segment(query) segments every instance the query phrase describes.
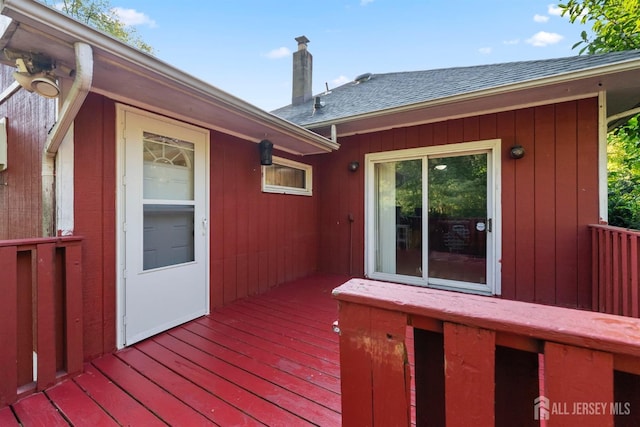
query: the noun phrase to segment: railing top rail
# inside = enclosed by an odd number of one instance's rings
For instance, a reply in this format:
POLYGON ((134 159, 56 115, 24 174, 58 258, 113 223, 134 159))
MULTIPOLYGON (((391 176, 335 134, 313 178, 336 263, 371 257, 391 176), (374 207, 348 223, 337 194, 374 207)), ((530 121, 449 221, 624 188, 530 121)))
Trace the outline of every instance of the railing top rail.
POLYGON ((19 246, 27 246, 50 243, 54 243, 58 246, 64 246, 68 244, 74 244, 79 242, 83 240, 83 236, 62 236, 60 237, 29 238, 22 239, 4 240, 0 240, 0 247, 19 246))
POLYGON ((361 304, 383 309, 405 313, 409 316, 424 317, 543 340, 556 342, 613 353, 640 356, 640 319, 612 315, 594 312, 481 296, 361 279, 353 279, 333 290, 333 297, 340 301, 361 304))
POLYGON ((640 236, 640 230, 637 230, 633 229, 614 226, 609 225, 605 224, 589 224, 588 227, 595 229, 599 229, 609 231, 613 231, 621 233, 630 234, 640 236))

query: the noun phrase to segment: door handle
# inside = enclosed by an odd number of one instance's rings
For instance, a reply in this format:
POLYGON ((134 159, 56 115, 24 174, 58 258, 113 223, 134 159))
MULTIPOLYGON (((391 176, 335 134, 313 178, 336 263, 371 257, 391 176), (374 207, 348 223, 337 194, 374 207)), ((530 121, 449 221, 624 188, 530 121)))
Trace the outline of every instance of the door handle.
POLYGON ((208 220, 207 218, 203 218, 202 221, 202 234, 205 235, 208 227, 208 220))

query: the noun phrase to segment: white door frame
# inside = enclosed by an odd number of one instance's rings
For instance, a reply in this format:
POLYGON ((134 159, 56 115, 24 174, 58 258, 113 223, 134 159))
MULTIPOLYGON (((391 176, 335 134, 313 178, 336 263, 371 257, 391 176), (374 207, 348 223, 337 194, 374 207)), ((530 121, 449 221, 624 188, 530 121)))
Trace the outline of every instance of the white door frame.
MULTIPOLYGON (((404 283, 415 285, 446 289, 451 289, 480 294, 500 295, 501 291, 502 206, 501 201, 501 139, 497 139, 424 147, 365 154, 365 276, 374 279, 404 283), (487 192, 489 213, 492 217, 492 238, 487 248, 487 286, 474 286, 450 288, 433 284, 428 282, 428 269, 424 268, 428 255, 425 250, 423 257, 423 277, 406 276, 376 272, 376 241, 375 237, 377 232, 375 214, 375 163, 408 160, 437 155, 441 156, 471 153, 475 153, 486 150, 491 171, 487 175, 487 192)), ((423 206, 428 206, 428 191, 423 191, 423 206)), ((422 230, 428 230, 426 213, 423 217, 422 230)), ((427 171, 423 171, 423 182, 427 183, 426 176, 427 171)))
MULTIPOLYGON (((116 257, 116 344, 118 349, 125 347, 126 340, 124 327, 126 302, 125 297, 126 242, 125 237, 125 200, 126 196, 125 187, 125 140, 124 136, 125 122, 125 116, 127 112, 161 121, 165 123, 206 133, 205 156, 205 198, 204 202, 205 216, 209 219, 210 211, 210 169, 209 150, 210 136, 208 130, 179 121, 122 104, 116 104, 116 218, 116 246, 117 250, 116 257)), ((210 313, 210 232, 207 228, 204 259, 206 263, 206 314, 210 313)))

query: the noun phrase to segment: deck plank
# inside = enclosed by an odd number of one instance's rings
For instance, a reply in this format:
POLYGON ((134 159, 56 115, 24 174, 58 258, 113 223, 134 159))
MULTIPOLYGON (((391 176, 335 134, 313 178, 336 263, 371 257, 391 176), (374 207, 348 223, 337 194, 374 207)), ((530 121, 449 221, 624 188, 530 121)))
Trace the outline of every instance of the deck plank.
POLYGON ((107 377, 118 384, 137 400, 143 404, 170 425, 188 425, 201 426, 215 424, 177 398, 171 393, 149 380, 133 368, 128 366, 114 355, 108 355, 94 361, 93 364, 107 377))
POLYGON ((223 346, 244 356, 257 360, 295 376, 299 377, 328 390, 336 393, 340 393, 340 383, 339 378, 314 367, 303 364, 299 361, 285 358, 274 353, 246 343, 234 337, 223 334, 196 322, 192 322, 184 326, 184 330, 188 331, 223 346))
POLYGON ((149 426, 183 425, 256 426, 300 426, 311 425, 332 427, 341 425, 341 398, 338 335, 332 332, 331 324, 337 319, 337 305, 330 292, 349 278, 339 276, 321 275, 302 279, 275 287, 261 295, 249 297, 214 311, 210 314, 112 354, 106 355, 84 365, 83 373, 46 390, 23 398, 11 407, 0 408, 0 426, 140 425, 149 426))
MULTIPOLYGON (((217 394, 222 390, 237 386, 223 381, 203 383, 193 381, 194 377, 185 376, 181 370, 184 365, 184 361, 169 359, 154 359, 137 346, 126 351, 118 352, 117 357, 131 366, 147 378, 170 392, 174 396, 219 425, 257 426, 262 424, 244 412, 242 406, 234 407, 228 402, 233 400, 226 401, 220 398, 217 394)), ((143 348, 147 345, 139 345, 143 348)))
POLYGON ((17 420, 10 407, 6 407, 0 409, 0 426, 7 427, 18 427, 19 425, 17 420))
POLYGON ((72 381, 65 381, 49 389, 45 393, 49 399, 54 402, 64 416, 72 425, 103 426, 119 426, 108 414, 101 410, 97 403, 90 398, 77 384, 72 381))
MULTIPOLYGON (((288 411, 296 416, 298 424, 304 419, 310 423, 322 426, 340 425, 340 414, 331 410, 310 399, 296 394, 284 386, 263 379, 251 373, 238 368, 201 350, 179 340, 167 334, 163 335, 152 341, 148 341, 144 343, 146 349, 157 343, 184 357, 190 361, 215 372, 229 381, 259 396, 269 402, 288 411)), ((282 425, 296 425, 293 420, 282 425)))
POLYGON ((219 322, 217 317, 206 317, 198 320, 198 322, 219 332, 231 336, 242 339, 245 343, 253 345, 266 351, 270 351, 279 356, 291 360, 295 360, 307 366, 313 367, 337 378, 340 376, 339 364, 334 361, 321 358, 314 354, 310 354, 288 345, 290 340, 278 340, 276 342, 260 335, 259 330, 251 329, 247 331, 239 325, 219 322))
POLYGON ((83 373, 73 380, 104 409, 108 413, 121 425, 153 427, 166 425, 150 411, 111 381, 103 375, 94 367, 90 364, 86 364, 83 373))
POLYGON ((267 381, 273 382, 278 385, 295 393, 313 400, 328 408, 340 413, 340 394, 323 389, 305 380, 273 367, 268 364, 262 362, 232 351, 204 338, 191 333, 183 329, 178 329, 168 334, 204 352, 236 367, 250 373, 267 381))
POLYGON ((54 407, 43 393, 39 392, 21 400, 14 404, 13 407, 20 424, 25 427, 66 427, 69 425, 59 411, 54 407))
POLYGON ((227 401, 233 402, 240 407, 247 413, 267 425, 289 425, 304 424, 303 420, 277 406, 271 405, 259 395, 254 394, 213 372, 224 374, 216 369, 221 367, 207 361, 198 360, 195 350, 187 358, 151 340, 138 344, 137 349, 144 352, 146 356, 155 360, 162 365, 171 366, 181 375, 192 382, 214 393, 227 401))
POLYGON ((215 312, 212 317, 216 320, 220 322, 252 334, 263 337, 274 343, 278 343, 325 360, 338 366, 337 355, 337 351, 329 349, 319 340, 314 340, 286 328, 270 325, 269 329, 265 329, 262 322, 250 316, 234 311, 230 314, 231 309, 224 311, 225 316, 216 316, 215 312))

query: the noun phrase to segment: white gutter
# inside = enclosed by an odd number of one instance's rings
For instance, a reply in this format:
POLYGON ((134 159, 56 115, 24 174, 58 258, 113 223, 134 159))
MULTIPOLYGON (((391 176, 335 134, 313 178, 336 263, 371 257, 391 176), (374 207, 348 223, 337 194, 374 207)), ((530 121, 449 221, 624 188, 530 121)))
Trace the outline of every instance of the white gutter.
MULTIPOLYGON (((91 87, 93 76, 93 54, 91 46, 77 41, 74 45, 76 60, 75 76, 73 83, 65 98, 57 120, 46 139, 42 161, 42 213, 42 233, 44 237, 57 235, 56 218, 58 217, 55 203, 56 199, 56 156, 63 141, 70 129, 91 87)), ((65 197, 69 197, 69 189, 64 190, 65 197)), ((61 203, 61 208, 66 205, 61 203)), ((73 206, 72 200, 69 206, 73 206)), ((70 227, 61 227, 67 229, 70 227)))

